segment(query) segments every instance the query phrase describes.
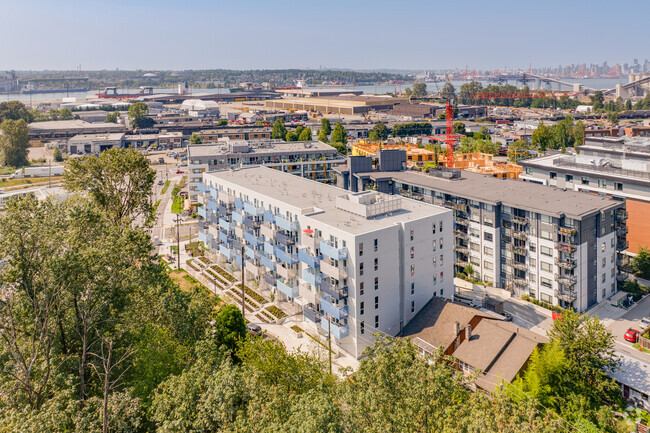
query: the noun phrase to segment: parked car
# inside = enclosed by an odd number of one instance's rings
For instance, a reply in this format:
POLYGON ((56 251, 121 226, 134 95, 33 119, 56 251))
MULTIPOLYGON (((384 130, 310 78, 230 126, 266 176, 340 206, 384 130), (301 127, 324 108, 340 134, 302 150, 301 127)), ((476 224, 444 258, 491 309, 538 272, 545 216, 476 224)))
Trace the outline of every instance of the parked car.
POLYGON ((174 173, 178 174, 182 174, 185 172, 182 170, 178 170, 174 173))
POLYGON ((259 325, 252 323, 248 323, 246 326, 250 335, 255 336, 261 336, 262 334, 262 329, 259 325))
POLYGON ((158 160, 159 163, 162 164, 165 162, 164 159, 165 158, 160 157, 158 160))
POLYGON ((164 183, 161 179, 160 181, 159 179, 158 184, 160 186, 164 185, 164 183))
POLYGON ((624 339, 632 343, 636 343, 639 339, 640 333, 638 330, 630 328, 627 331, 624 335, 624 339))
POLYGON ((642 334, 644 332, 649 328, 650 328, 650 317, 643 317, 639 322, 638 326, 642 334))

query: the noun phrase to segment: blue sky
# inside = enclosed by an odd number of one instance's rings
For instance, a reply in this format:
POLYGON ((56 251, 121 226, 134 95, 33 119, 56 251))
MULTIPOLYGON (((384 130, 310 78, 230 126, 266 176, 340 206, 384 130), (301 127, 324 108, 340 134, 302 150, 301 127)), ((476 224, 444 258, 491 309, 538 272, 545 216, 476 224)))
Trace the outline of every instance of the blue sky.
POLYGON ((74 69, 79 65, 84 69, 208 69, 317 68, 322 67, 364 69, 394 68, 398 69, 493 68, 540 66, 577 63, 623 63, 650 58, 647 20, 650 4, 647 0, 606 1, 596 0, 494 1, 484 0, 445 1, 377 0, 274 1, 232 0, 227 2, 202 0, 29 0, 0 0, 0 69, 74 69))

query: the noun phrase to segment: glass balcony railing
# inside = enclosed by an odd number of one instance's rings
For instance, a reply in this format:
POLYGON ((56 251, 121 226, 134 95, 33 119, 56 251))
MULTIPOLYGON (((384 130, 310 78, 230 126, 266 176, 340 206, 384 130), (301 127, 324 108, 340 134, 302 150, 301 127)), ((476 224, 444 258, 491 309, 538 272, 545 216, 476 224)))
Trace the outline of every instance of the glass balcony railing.
POLYGON ((209 192, 211 196, 213 199, 217 199, 218 197, 218 190, 216 188, 210 187, 209 190, 209 192))
POLYGON ((227 231, 231 231, 231 223, 222 218, 219 218, 219 227, 227 231))
POLYGON ((245 256, 248 258, 252 259, 256 259, 259 255, 259 253, 255 250, 249 247, 246 247, 245 250, 245 256))
POLYGON ((223 245, 220 245, 219 248, 219 252, 223 255, 229 260, 232 259, 233 253, 232 255, 232 250, 230 250, 227 246, 223 245))
POLYGON ((269 255, 275 254, 274 253, 274 245, 272 245, 269 241, 265 241, 263 245, 264 247, 264 252, 269 255))
POLYGON ((263 217, 265 222, 274 223, 275 221, 275 217, 273 213, 267 210, 268 211, 264 211, 263 217))
POLYGON ((275 245, 274 250, 274 255, 281 261, 290 265, 293 265, 298 263, 298 259, 297 254, 292 254, 285 251, 280 247, 275 245))
POLYGON ((223 243, 230 243, 233 241, 233 237, 226 232, 227 231, 220 230, 219 233, 219 240, 223 243))
POLYGON ((209 199, 207 204, 207 208, 213 211, 218 212, 218 206, 216 200, 212 199, 209 199))
POLYGON ((330 282, 329 278, 323 278, 321 282, 320 288, 322 293, 329 296, 338 301, 347 298, 348 294, 348 287, 337 287, 330 282))
POLYGON ((320 246, 321 253, 335 260, 342 260, 347 259, 348 255, 348 251, 346 247, 341 248, 337 248, 325 241, 321 241, 320 246))
POLYGON ((329 317, 337 319, 343 319, 348 317, 348 306, 339 306, 325 298, 321 298, 321 310, 329 316, 329 317))
POLYGON ((304 269, 303 270, 302 275, 302 279, 313 286, 318 286, 321 284, 322 278, 321 273, 312 269, 308 268, 304 269))
POLYGON ((314 305, 310 303, 311 304, 304 305, 303 308, 303 315, 304 319, 310 320, 311 322, 316 323, 320 322, 321 318, 320 312, 317 311, 314 305))
POLYGON ((279 215, 276 215, 275 220, 276 225, 280 228, 289 231, 297 231, 299 227, 299 225, 297 221, 289 221, 283 217, 279 215))
POLYGON ((286 246, 293 245, 294 241, 288 236, 282 233, 277 232, 275 236, 277 243, 286 246))
POLYGON ((271 271, 275 270, 275 261, 271 258, 265 254, 261 254, 260 256, 260 260, 261 264, 271 271))
POLYGON ((330 323, 326 320, 321 320, 321 327, 323 330, 331 332, 333 337, 339 340, 344 338, 349 335, 349 328, 347 324, 342 324, 330 323))
POLYGON ((242 199, 238 198, 235 198, 234 201, 235 208, 241 210, 243 209, 243 203, 242 199))
POLYGON ((243 223, 243 217, 241 213, 239 212, 232 212, 232 218, 233 222, 235 222, 241 224, 243 223))
POLYGON ((198 233, 198 237, 199 241, 206 243, 207 243, 206 233, 203 231, 199 231, 198 233))
POLYGON ((202 192, 200 193, 206 192, 205 186, 204 183, 200 182, 196 184, 196 188, 197 192, 202 192))
POLYGON ((201 217, 205 219, 207 216, 207 212, 205 207, 203 206, 198 206, 197 209, 197 214, 201 217))
POLYGON ((319 267, 320 265, 320 257, 315 257, 305 250, 298 250, 298 260, 304 263, 313 268, 319 267))
POLYGON ((281 280, 277 280, 277 289, 291 299, 295 298, 295 297, 299 296, 299 288, 296 286, 290 284, 281 280))
POLYGON ((247 202, 244 202, 244 204, 243 208, 246 213, 252 216, 262 216, 264 212, 263 208, 259 207, 256 206, 251 203, 247 202))
POLYGON ((255 236, 254 234, 249 232, 245 232, 244 235, 245 240, 251 245, 255 246, 259 246, 263 244, 263 239, 260 237, 255 236))
POLYGON ((270 285, 272 286, 276 286, 276 278, 272 275, 269 273, 264 273, 264 281, 270 285))

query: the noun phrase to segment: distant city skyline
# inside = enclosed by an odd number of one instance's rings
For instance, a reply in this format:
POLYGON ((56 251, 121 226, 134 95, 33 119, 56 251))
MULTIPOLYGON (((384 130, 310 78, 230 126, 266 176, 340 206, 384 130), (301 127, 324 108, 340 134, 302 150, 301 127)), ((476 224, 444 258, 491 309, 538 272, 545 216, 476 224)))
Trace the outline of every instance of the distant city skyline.
POLYGON ((446 2, 402 1, 398 3, 379 0, 346 2, 339 0, 315 3, 280 0, 271 3, 255 0, 235 2, 150 0, 101 2, 94 0, 61 0, 57 1, 35 0, 31 2, 14 2, 0 17, 0 70, 103 70, 264 69, 296 69, 421 70, 463 69, 477 70, 547 68, 575 64, 632 63, 635 58, 642 64, 649 56, 644 35, 646 13, 650 8, 646 2, 632 0, 625 3, 625 8, 639 13, 620 15, 620 19, 611 19, 616 10, 615 4, 601 0, 565 2, 550 0, 543 5, 510 0, 493 2, 468 0, 459 5, 446 2))

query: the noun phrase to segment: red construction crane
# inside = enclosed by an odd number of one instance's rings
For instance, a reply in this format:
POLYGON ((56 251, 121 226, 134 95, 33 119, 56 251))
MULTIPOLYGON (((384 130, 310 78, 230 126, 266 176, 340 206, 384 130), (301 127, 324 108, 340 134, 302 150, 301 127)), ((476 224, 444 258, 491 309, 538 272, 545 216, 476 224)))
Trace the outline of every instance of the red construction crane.
POLYGON ((447 158, 447 167, 453 168, 454 164, 454 158, 453 158, 455 142, 456 142, 458 137, 453 135, 453 107, 450 99, 446 99, 446 136, 447 158))

